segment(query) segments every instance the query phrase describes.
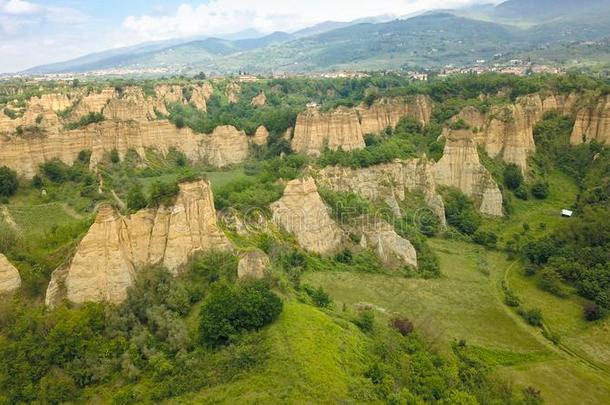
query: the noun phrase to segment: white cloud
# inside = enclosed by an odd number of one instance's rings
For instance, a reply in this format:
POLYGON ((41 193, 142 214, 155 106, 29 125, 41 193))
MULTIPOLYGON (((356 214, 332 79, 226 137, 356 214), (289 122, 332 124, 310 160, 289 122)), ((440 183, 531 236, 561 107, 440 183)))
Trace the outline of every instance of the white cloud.
POLYGON ((156 40, 195 35, 217 35, 238 32, 252 27, 262 32, 283 31, 291 31, 328 20, 347 21, 384 14, 391 14, 399 16, 425 9, 457 7, 475 3, 489 2, 489 0, 449 0, 441 1, 419 0, 266 0, 211 0, 210 2, 196 6, 182 4, 174 12, 164 15, 128 16, 123 23, 123 29, 136 36, 137 40, 156 40))
POLYGON ((36 14, 42 11, 43 9, 42 7, 33 3, 23 0, 10 0, 4 4, 0 10, 4 13, 14 15, 27 15, 36 14))

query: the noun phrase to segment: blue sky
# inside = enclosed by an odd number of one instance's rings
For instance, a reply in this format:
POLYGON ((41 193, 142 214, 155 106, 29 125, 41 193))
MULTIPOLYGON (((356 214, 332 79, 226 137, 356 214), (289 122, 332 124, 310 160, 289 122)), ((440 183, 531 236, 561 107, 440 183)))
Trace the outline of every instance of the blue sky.
POLYGON ((151 41, 199 35, 210 36, 233 33, 251 29, 264 33, 276 31, 292 31, 329 20, 348 21, 364 17, 388 14, 399 16, 427 9, 462 6, 474 3, 496 2, 500 0, 252 0, 7 0, 0 0, 0 72, 14 72, 36 65, 62 61, 93 52, 151 41))

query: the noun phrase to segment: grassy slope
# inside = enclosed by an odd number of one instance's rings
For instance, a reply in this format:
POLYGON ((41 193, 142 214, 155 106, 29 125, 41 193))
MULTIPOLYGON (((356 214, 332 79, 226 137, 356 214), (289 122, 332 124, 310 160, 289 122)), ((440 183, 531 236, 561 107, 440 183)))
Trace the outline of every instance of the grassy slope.
MULTIPOLYGON (((435 240, 430 242, 439 255, 445 278, 438 280, 411 280, 378 275, 343 273, 313 273, 308 275, 306 281, 317 286, 323 286, 339 304, 353 305, 364 302, 372 303, 391 313, 399 313, 414 320, 419 330, 430 339, 437 340, 439 348, 446 347, 446 343, 454 339, 464 339, 470 344, 478 347, 490 364, 499 365, 498 373, 509 376, 519 383, 539 387, 548 403, 603 403, 610 394, 610 382, 604 381, 605 375, 560 352, 542 338, 539 331, 526 325, 502 303, 499 284, 509 264, 502 254, 484 251, 470 244, 455 241, 435 240), (491 271, 489 278, 479 271, 481 257, 485 257, 491 271), (506 352, 519 353, 517 356, 506 352)), ((515 285, 510 286, 528 303, 529 297, 515 285)))
MULTIPOLYGON (((469 343, 480 347, 490 363, 507 366, 499 368, 499 372, 518 383, 539 387, 548 403, 603 403, 610 395, 610 384, 606 373, 586 364, 590 362, 607 369, 610 365, 610 321, 589 324, 582 320, 582 300, 576 296, 563 300, 542 291, 536 287, 535 280, 526 278, 519 263, 510 264, 503 254, 485 251, 470 244, 455 241, 435 240, 431 244, 440 257, 444 278, 440 280, 408 280, 377 275, 317 273, 308 275, 308 282, 325 287, 337 301, 347 303, 370 302, 387 310, 411 317, 428 337, 445 342, 455 339, 464 339, 469 343), (562 343, 574 356, 562 352, 544 340, 539 330, 529 327, 503 304, 500 284, 508 268, 514 269, 509 274, 510 287, 522 300, 526 308, 541 308, 548 328, 562 337, 562 343), (498 350, 529 354, 516 360, 502 361, 504 352, 498 350), (481 263, 489 263, 490 278, 480 272, 481 263)), ((559 214, 561 209, 571 207, 574 203, 577 192, 576 185, 565 175, 555 172, 550 175, 551 194, 546 201, 531 200, 527 201, 515 200, 515 213, 509 219, 486 221, 484 228, 497 232, 505 243, 513 234, 523 232, 523 223, 531 225, 530 234, 535 236, 545 232, 537 226, 544 222, 547 226, 547 232, 565 221, 559 214)))
POLYGON ((483 229, 495 232, 501 239, 501 245, 512 238, 513 234, 520 234, 523 230, 523 224, 526 223, 530 225, 530 235, 539 236, 551 229, 566 221, 560 214, 562 209, 568 209, 574 205, 578 189, 575 183, 566 175, 560 172, 554 171, 549 175, 547 179, 550 185, 550 196, 545 200, 538 200, 531 197, 526 201, 515 198, 513 199, 514 212, 510 218, 489 220, 483 225, 483 229), (546 224, 547 230, 541 230, 538 226, 542 223, 546 224))
POLYGON ((348 393, 352 380, 351 374, 362 370, 366 355, 364 351, 365 337, 353 324, 337 322, 324 313, 310 306, 288 301, 280 319, 266 331, 271 342, 271 350, 270 357, 260 369, 230 383, 212 388, 171 402, 186 403, 244 404, 257 403, 332 403, 346 402, 349 398, 348 393))

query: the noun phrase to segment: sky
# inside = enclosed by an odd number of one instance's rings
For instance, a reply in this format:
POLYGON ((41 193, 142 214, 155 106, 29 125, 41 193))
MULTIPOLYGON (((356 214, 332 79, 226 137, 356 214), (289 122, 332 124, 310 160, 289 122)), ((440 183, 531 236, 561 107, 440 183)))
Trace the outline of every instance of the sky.
POLYGON ((461 7, 478 3, 500 2, 497 0, 261 0, 29 0, 0 0, 0 72, 15 72, 37 65, 63 61, 94 52, 138 44, 143 42, 194 36, 212 36, 235 33, 250 29, 263 33, 278 31, 290 32, 326 21, 350 21, 361 18, 388 14, 402 16, 423 10, 461 7))

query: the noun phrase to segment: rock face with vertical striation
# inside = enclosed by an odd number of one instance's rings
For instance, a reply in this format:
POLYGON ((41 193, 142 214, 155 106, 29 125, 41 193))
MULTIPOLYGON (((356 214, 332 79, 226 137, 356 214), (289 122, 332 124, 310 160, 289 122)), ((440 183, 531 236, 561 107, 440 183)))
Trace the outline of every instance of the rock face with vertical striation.
POLYGON ((500 189, 490 174, 480 161, 474 135, 471 130, 449 131, 443 157, 435 166, 435 176, 437 184, 457 188, 467 195, 473 198, 480 212, 486 215, 498 217, 503 216, 503 199, 500 189))
POLYGON ((21 280, 20 275, 18 271, 8 260, 4 255, 0 254, 0 295, 9 294, 13 293, 20 288, 21 284, 21 280))
POLYGON ((428 97, 418 96, 406 99, 383 99, 375 103, 370 107, 363 105, 357 108, 349 108, 343 107, 327 112, 322 112, 316 107, 311 107, 298 116, 292 140, 292 149, 298 152, 313 156, 319 156, 322 151, 327 148, 334 150, 342 149, 347 151, 365 148, 364 134, 377 134, 389 127, 394 128, 403 117, 412 117, 423 124, 427 124, 430 120, 432 104, 428 97))
POLYGON ((144 159, 146 149, 154 149, 165 155, 172 147, 183 152, 189 160, 201 162, 212 166, 221 167, 241 162, 247 158, 249 151, 249 144, 252 140, 243 132, 229 126, 216 128, 212 134, 196 134, 188 128, 178 129, 168 121, 106 121, 66 132, 49 132, 44 136, 31 138, 12 135, 0 137, 0 165, 5 165, 27 177, 32 177, 38 169, 39 165, 51 159, 58 158, 67 164, 72 164, 83 149, 92 151, 91 162, 92 167, 99 163, 107 152, 116 149, 122 157, 132 148, 144 159))
POLYGON ((362 132, 365 134, 376 134, 380 133, 387 128, 395 128, 401 119, 405 117, 410 117, 423 124, 429 124, 432 111, 432 102, 427 96, 416 96, 405 99, 383 99, 376 102, 370 107, 362 106, 357 109, 361 120, 362 132))
POLYGON ((421 193, 429 207, 439 220, 442 226, 446 225, 444 204, 442 199, 437 192, 434 174, 434 162, 424 158, 407 161, 398 160, 390 163, 364 168, 327 167, 318 173, 318 181, 323 185, 336 192, 351 192, 372 201, 379 200, 383 201, 399 216, 403 216, 399 206, 399 201, 404 201, 409 193, 421 193))
POLYGON ((337 250, 342 244, 344 237, 344 233, 332 219, 326 206, 320 196, 313 178, 308 178, 293 180, 287 184, 283 197, 278 201, 271 205, 273 216, 273 222, 295 237, 300 246, 309 251, 321 254, 328 254, 337 250))
POLYGON ((610 96, 605 96, 597 100, 590 105, 579 110, 576 116, 575 124, 571 139, 571 143, 576 145, 585 142, 596 141, 606 145, 610 144, 610 96))
POLYGON ((234 126, 223 126, 216 127, 211 135, 201 135, 205 138, 205 147, 200 148, 201 160, 215 167, 225 167, 234 164, 240 163, 246 160, 249 154, 249 144, 250 140, 247 136, 244 131, 238 131, 234 126))
POLYGON ((55 305, 64 298, 76 303, 89 302, 87 301, 118 303, 126 298, 127 290, 132 284, 138 270, 144 266, 160 264, 176 275, 194 253, 205 251, 226 251, 231 249, 230 243, 217 225, 213 198, 210 185, 205 180, 180 185, 180 192, 172 206, 142 210, 130 216, 122 216, 114 208, 107 206, 100 207, 95 221, 77 248, 76 253, 67 267, 55 271, 47 291, 46 301, 47 305, 55 305))
POLYGON ((527 167, 527 160, 536 150, 533 134, 535 125, 543 119, 545 113, 555 110, 565 115, 572 115, 580 97, 574 95, 533 94, 520 97, 512 104, 498 105, 491 107, 488 112, 483 112, 474 107, 465 107, 453 120, 462 120, 470 126, 474 133, 477 144, 482 145, 491 157, 499 157, 508 163, 514 163, 525 171, 527 167))
POLYGON ((346 151, 358 149, 363 149, 365 146, 364 137, 358 116, 355 110, 342 107, 326 113, 321 111, 317 108, 310 108, 305 112, 298 115, 293 137, 292 140, 292 149, 297 152, 313 156, 319 156, 321 152, 327 148, 334 150, 342 149, 346 151))
POLYGON ((383 221, 379 221, 371 224, 363 224, 362 231, 361 247, 372 249, 384 264, 391 267, 400 267, 406 265, 418 268, 417 253, 411 242, 399 236, 391 225, 383 221))

